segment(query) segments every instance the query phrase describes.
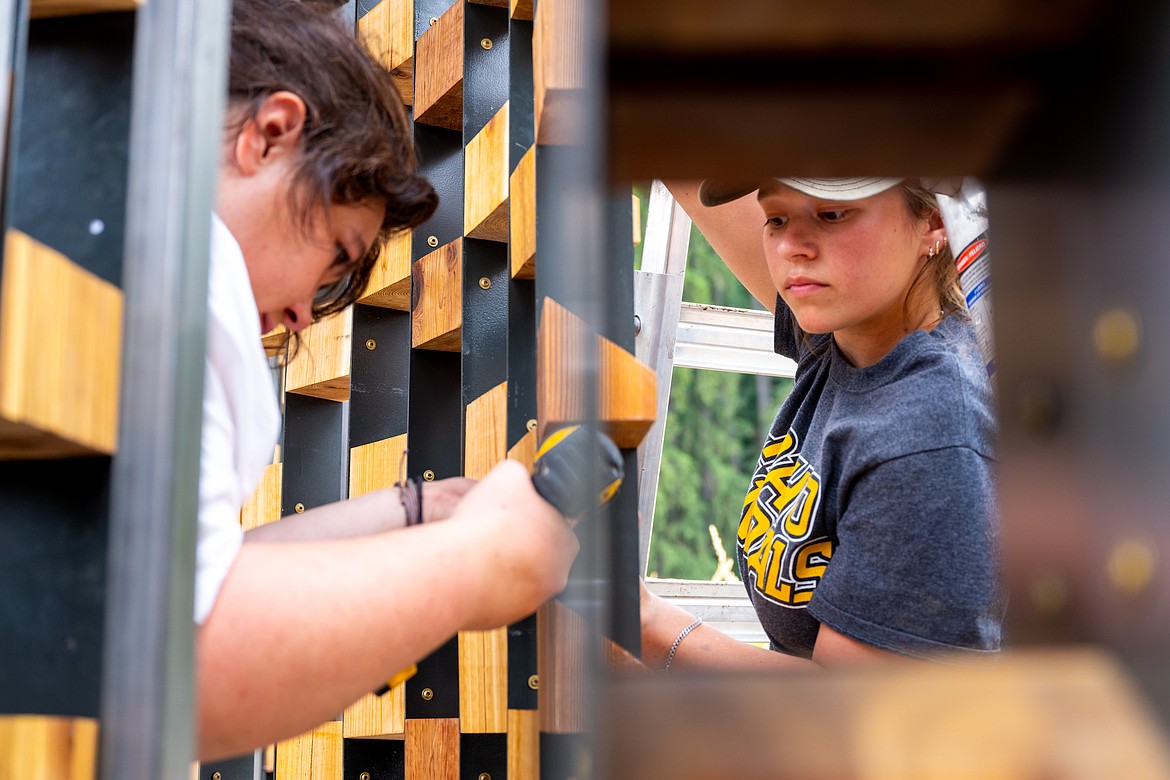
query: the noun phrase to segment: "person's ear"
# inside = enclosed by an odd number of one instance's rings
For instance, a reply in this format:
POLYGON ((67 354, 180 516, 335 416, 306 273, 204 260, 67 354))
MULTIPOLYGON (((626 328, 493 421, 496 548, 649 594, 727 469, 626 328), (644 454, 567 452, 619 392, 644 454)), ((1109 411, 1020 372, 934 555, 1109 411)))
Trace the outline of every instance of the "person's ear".
POLYGON ((934 211, 926 220, 926 229, 923 234, 920 255, 934 256, 947 242, 947 235, 940 212, 934 211))
POLYGON ((303 133, 307 111, 304 101, 293 92, 279 91, 268 96, 261 105, 253 118, 244 125, 237 137, 234 145, 235 161, 241 173, 247 176, 253 175, 263 167, 284 155, 295 154, 303 133))

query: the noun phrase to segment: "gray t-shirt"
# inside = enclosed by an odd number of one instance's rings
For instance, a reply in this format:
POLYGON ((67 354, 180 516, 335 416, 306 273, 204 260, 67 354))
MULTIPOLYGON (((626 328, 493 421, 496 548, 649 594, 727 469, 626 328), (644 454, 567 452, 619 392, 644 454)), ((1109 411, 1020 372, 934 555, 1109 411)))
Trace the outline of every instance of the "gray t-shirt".
POLYGON ((998 586, 997 514, 993 480, 995 423, 988 377, 970 322, 962 315, 951 315, 931 331, 911 332, 877 364, 861 369, 848 364, 829 335, 797 337, 792 313, 778 300, 776 322, 776 351, 798 361, 794 389, 775 419, 746 497, 737 540, 740 572, 773 649, 810 658, 821 623, 866 644, 908 656, 932 657, 949 652, 998 650, 1002 612, 998 586))

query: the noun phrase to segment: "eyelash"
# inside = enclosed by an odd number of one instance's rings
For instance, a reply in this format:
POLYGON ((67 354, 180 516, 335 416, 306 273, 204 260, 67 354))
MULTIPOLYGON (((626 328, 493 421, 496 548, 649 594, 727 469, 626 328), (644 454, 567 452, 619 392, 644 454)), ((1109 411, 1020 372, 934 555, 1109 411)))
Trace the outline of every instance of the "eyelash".
MULTIPOLYGON (((828 224, 836 224, 841 222, 848 216, 849 210, 831 210, 829 211, 822 211, 817 213, 817 217, 828 224)), ((766 219, 766 226, 774 229, 778 229, 784 227, 788 219, 787 217, 771 217, 766 219)))

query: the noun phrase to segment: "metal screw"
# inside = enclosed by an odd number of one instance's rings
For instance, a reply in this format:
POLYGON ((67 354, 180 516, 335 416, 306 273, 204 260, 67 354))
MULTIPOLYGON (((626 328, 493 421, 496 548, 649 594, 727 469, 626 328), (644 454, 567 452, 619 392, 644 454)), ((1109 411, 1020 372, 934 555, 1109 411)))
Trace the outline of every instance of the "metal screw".
POLYGON ((305 512, 305 507, 303 503, 297 503, 294 507, 294 511, 299 514, 305 512))
POLYGON ((485 50, 490 50, 493 45, 491 39, 487 38, 483 38, 480 43, 481 47, 485 50))
POLYGON ((435 24, 439 21, 437 17, 430 17, 429 20, 429 25, 433 26, 435 24))
POLYGON ((435 472, 429 469, 424 471, 422 476, 425 481, 433 481, 435 478, 435 472))
POLYGON ((1111 550, 1106 562, 1106 572, 1115 592, 1126 597, 1135 597, 1149 588, 1157 567, 1157 558, 1155 548, 1147 541, 1130 538, 1119 541, 1111 550))
POLYGON ((376 341, 373 339, 368 339, 365 343, 366 348, 371 351, 377 348, 376 341))
POLYGON ((530 689, 537 690, 539 687, 539 679, 538 675, 534 675, 529 676, 527 683, 530 689))
POLYGON ((491 773, 483 772, 478 775, 478 780, 491 780, 491 773))
POLYGON ((433 699, 434 693, 432 689, 428 688, 424 688, 421 692, 421 696, 423 700, 429 701, 433 699))
POLYGON ((217 771, 212 774, 212 780, 221 780, 221 776, 222 777, 221 773, 217 771))
POLYGON ((526 426, 528 431, 535 431, 537 427, 538 423, 536 419, 528 419, 526 426))
POLYGON ((359 780, 370 780, 371 776, 369 772, 361 772, 359 775, 359 780))
POLYGON ((438 238, 433 235, 427 237, 427 244, 431 247, 437 247, 439 243, 438 238))
POLYGON ((634 335, 639 336, 642 328, 642 322, 640 316, 636 315, 634 317, 634 335))
POLYGON ((1136 316, 1129 310, 1122 308, 1113 308, 1100 313, 1094 325, 1092 339, 1098 354, 1102 359, 1114 363, 1121 363, 1129 360, 1136 354, 1140 341, 1140 330, 1136 316))
POLYGON ((479 280, 479 285, 482 289, 486 290, 490 288, 492 283, 488 277, 481 277, 479 280))

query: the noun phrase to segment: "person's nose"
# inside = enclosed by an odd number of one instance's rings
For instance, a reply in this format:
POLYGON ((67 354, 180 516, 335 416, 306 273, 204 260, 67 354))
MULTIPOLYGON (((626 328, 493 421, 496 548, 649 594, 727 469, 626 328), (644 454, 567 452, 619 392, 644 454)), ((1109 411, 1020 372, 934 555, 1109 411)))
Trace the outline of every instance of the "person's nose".
POLYGON ((774 250, 777 256, 786 260, 811 260, 817 256, 817 248, 814 229, 803 220, 799 219, 790 219, 784 230, 779 232, 774 238, 774 250))
POLYGON ((311 303, 305 302, 298 302, 292 306, 284 309, 281 316, 281 323, 291 332, 295 332, 305 329, 312 321, 312 310, 311 303))

